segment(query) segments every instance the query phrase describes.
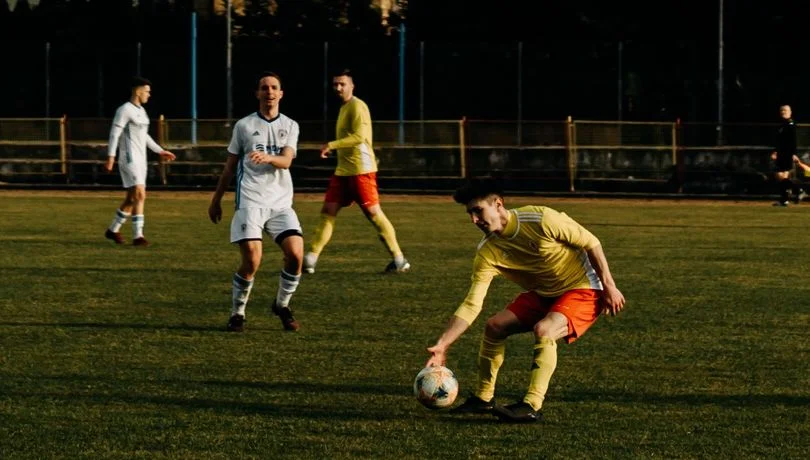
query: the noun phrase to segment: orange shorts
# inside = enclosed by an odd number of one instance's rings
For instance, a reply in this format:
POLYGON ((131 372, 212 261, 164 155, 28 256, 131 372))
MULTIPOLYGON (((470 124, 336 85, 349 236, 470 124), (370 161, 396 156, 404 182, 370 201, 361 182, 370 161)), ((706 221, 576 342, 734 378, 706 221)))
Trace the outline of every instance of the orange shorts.
POLYGON ((521 324, 530 330, 533 326, 550 312, 560 312, 568 318, 568 334, 565 338, 567 343, 571 343, 586 332, 595 322, 602 311, 601 300, 601 291, 590 289, 576 289, 567 292, 558 297, 543 297, 534 291, 528 291, 520 294, 505 308, 516 315, 521 324))
POLYGON ((341 207, 345 207, 349 206, 354 202, 364 208, 379 204, 379 199, 376 172, 351 176, 342 176, 332 175, 326 192, 324 201, 331 203, 339 203, 341 207))

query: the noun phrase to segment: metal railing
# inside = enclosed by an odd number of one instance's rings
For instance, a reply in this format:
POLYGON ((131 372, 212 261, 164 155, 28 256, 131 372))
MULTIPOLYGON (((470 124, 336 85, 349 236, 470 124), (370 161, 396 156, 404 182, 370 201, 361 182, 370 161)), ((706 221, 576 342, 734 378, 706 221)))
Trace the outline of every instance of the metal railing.
MULTIPOLYGON (((728 175, 729 171, 761 177, 768 172, 771 147, 776 125, 766 123, 732 124, 572 120, 536 121, 448 120, 412 121, 375 121, 373 128, 381 176, 402 181, 459 179, 474 176, 493 175, 529 183, 542 181, 570 191, 593 188, 596 183, 624 182, 668 184, 670 191, 683 192, 689 175, 728 175)), ((110 119, 67 118, 60 118, 34 119, 0 119, 0 180, 15 182, 58 179, 67 183, 93 183, 101 178, 100 166, 105 160, 110 119)), ((152 122, 153 135, 158 143, 176 153, 179 159, 171 163, 151 162, 150 177, 162 184, 207 185, 220 173, 235 120, 217 119, 169 119, 161 116, 152 122)), ((333 136, 334 121, 301 121, 298 155, 292 171, 299 177, 323 182, 331 173, 335 163, 321 160, 317 154, 321 144, 333 136)), ((810 146, 810 125, 799 124, 796 128, 801 151, 810 146)))

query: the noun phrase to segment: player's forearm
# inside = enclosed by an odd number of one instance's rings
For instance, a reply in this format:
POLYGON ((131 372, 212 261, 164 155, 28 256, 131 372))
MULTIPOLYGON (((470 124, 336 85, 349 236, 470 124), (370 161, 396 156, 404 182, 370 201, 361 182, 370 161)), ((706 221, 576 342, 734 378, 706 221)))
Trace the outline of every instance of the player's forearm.
POLYGON ((271 157, 271 164, 277 169, 288 169, 291 167, 295 153, 296 152, 289 147, 283 147, 280 155, 274 156, 271 157))
POLYGON ((598 245, 586 251, 589 259, 600 280, 604 286, 608 286, 615 287, 615 282, 612 277, 604 252, 601 245, 598 245))
POLYGON ((158 144, 147 134, 146 139, 146 143, 148 148, 155 153, 160 153, 165 150, 158 144))
POLYGON ((343 138, 331 141, 327 144, 330 150, 345 148, 349 148, 357 146, 366 142, 364 136, 359 133, 354 133, 343 138))
POLYGON ((216 202, 220 201, 233 177, 233 163, 230 157, 226 162, 223 170, 218 181, 216 189, 213 196, 212 200, 216 202))
POLYGON ((435 344, 446 349, 450 347, 468 328, 470 324, 459 316, 453 315, 449 321, 445 330, 435 344))
POLYGON ((114 124, 111 129, 108 144, 107 157, 115 157, 118 144, 121 135, 124 129, 114 124))

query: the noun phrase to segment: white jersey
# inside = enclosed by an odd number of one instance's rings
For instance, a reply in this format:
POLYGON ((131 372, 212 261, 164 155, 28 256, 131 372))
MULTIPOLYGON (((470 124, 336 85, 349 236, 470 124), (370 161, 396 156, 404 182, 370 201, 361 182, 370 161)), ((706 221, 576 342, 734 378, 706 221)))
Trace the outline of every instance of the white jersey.
POLYGON ((119 165, 135 165, 146 168, 146 148, 158 153, 163 150, 151 137, 148 133, 150 120, 143 106, 137 106, 128 101, 118 108, 115 115, 110 133, 108 148, 108 157, 116 157, 116 147, 121 153, 119 160, 119 165))
POLYGON ((293 193, 293 184, 289 169, 278 169, 268 164, 258 165, 249 160, 248 154, 253 151, 265 152, 272 155, 279 155, 283 147, 289 147, 296 152, 299 133, 298 123, 282 114, 270 120, 266 119, 257 112, 241 119, 235 124, 231 141, 228 148, 229 153, 239 156, 236 174, 236 209, 255 208, 265 208, 280 209, 292 207, 293 193))

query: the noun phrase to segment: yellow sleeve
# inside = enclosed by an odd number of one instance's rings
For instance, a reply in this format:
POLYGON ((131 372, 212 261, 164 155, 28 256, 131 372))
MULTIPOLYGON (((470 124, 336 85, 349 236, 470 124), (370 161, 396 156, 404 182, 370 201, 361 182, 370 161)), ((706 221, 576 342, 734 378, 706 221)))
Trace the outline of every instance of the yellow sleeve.
POLYGON ((491 283, 494 278, 499 272, 479 254, 475 258, 473 266, 472 284, 464 300, 454 313, 454 315, 464 320, 468 324, 472 324, 481 312, 486 294, 491 283))
POLYGON ((342 138, 329 142, 328 147, 333 150, 338 149, 350 148, 364 143, 366 138, 371 137, 364 134, 371 131, 371 123, 370 114, 366 108, 359 104, 355 103, 350 107, 348 107, 349 113, 347 113, 344 123, 348 124, 346 131, 348 135, 342 138))
POLYGON ((597 237, 565 213, 546 208, 544 211, 541 225, 543 231, 556 240, 564 243, 572 247, 585 249, 586 250, 591 249, 601 244, 597 237))

